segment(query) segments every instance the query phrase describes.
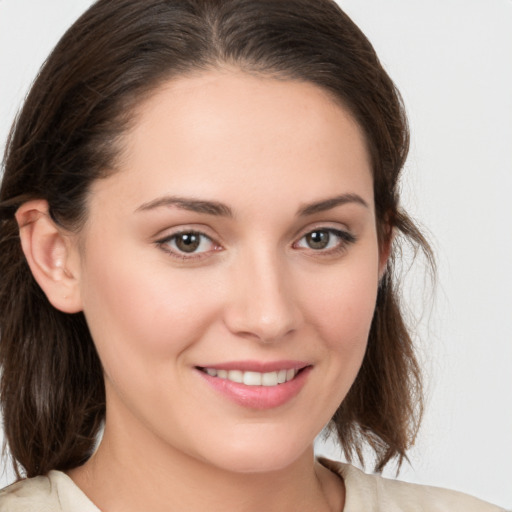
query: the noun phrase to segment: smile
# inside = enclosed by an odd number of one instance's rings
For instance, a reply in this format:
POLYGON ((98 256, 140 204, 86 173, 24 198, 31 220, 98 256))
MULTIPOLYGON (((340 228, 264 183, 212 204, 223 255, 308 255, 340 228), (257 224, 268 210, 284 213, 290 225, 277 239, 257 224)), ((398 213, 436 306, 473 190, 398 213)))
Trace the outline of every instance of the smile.
POLYGON ((201 370, 209 375, 209 376, 227 380, 236 383, 243 384, 247 386, 276 386, 293 380, 299 371, 296 369, 283 369, 276 371, 267 372, 263 373, 254 371, 230 370, 226 370, 211 368, 205 368, 201 370))
POLYGON ((270 362, 244 361, 235 361, 218 364, 209 364, 194 367, 198 374, 202 377, 204 382, 222 396, 244 408, 259 410, 264 410, 282 406, 298 395, 306 383, 314 366, 308 362, 294 361, 281 361, 270 362))

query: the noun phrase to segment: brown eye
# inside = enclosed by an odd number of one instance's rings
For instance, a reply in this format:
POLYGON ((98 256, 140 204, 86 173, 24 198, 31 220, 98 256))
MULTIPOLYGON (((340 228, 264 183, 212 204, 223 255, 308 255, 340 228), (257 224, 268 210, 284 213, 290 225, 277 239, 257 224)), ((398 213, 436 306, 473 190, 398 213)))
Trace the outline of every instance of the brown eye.
POLYGON ((341 251, 347 248, 348 245, 355 242, 356 238, 349 232, 331 228, 323 228, 319 229, 315 229, 302 236, 293 246, 300 249, 307 249, 319 252, 323 254, 330 254, 339 250, 341 251))
POLYGON ((199 232, 189 231, 182 231, 184 232, 174 234, 158 241, 158 245, 169 253, 183 258, 190 256, 200 255, 218 250, 219 248, 217 244, 205 234, 199 232))
POLYGON ((305 240, 309 248, 317 250, 326 249, 324 248, 328 247, 331 236, 329 231, 323 230, 316 230, 318 231, 313 231, 309 233, 305 236, 305 240))
POLYGON ((196 233, 184 233, 175 236, 175 244, 178 249, 183 252, 188 253, 192 253, 196 251, 199 247, 201 243, 201 235, 196 233))

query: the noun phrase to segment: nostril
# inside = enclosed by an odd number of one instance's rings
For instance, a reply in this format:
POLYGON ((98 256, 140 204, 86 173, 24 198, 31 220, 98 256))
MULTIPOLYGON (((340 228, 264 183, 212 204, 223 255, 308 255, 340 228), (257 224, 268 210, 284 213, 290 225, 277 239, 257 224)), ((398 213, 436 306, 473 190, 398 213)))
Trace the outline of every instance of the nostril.
POLYGON ((284 339, 297 330, 301 322, 302 315, 297 303, 297 295, 293 289, 293 280, 283 265, 273 260, 274 256, 267 251, 266 252, 244 260, 231 282, 228 299, 223 312, 225 324, 230 331, 238 336, 246 338, 253 338, 263 343, 271 343, 284 339))

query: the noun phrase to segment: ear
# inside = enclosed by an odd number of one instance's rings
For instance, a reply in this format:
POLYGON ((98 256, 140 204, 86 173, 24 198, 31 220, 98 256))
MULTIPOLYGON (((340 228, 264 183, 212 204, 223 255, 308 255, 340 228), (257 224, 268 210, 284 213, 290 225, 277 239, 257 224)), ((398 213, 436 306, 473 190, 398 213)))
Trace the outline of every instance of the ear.
POLYGON ((55 224, 49 214, 48 203, 44 200, 33 200, 25 203, 16 211, 16 218, 20 232, 21 245, 32 274, 52 305, 57 309, 66 313, 75 313, 82 310, 79 283, 79 262, 76 245, 71 235, 55 224))

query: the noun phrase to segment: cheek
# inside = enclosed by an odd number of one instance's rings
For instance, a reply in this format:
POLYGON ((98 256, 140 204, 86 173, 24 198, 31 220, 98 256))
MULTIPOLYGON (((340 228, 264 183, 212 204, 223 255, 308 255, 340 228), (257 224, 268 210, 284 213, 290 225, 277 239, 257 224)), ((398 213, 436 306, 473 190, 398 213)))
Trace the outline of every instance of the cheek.
POLYGON ((216 301, 211 287, 206 286, 201 291, 194 286, 186 272, 170 272, 160 266, 148 264, 140 265, 143 258, 127 258, 120 254, 115 257, 111 252, 107 258, 98 253, 98 257, 88 258, 82 294, 85 314, 93 339, 108 375, 110 367, 118 366, 143 368, 148 361, 158 365, 167 364, 201 337, 216 313, 216 301), (116 261, 115 265, 104 262, 116 261))
POLYGON ((356 356, 364 352, 375 307, 378 282, 376 265, 358 272, 354 268, 348 269, 340 273, 339 280, 330 280, 323 286, 323 290, 319 289, 309 297, 309 312, 312 317, 311 321, 315 324, 329 350, 349 356, 352 352, 356 356))
POLYGON ((378 262, 376 250, 356 255, 338 268, 335 273, 327 274, 317 281, 317 286, 308 295, 308 322, 313 325, 321 342, 321 363, 322 385, 328 392, 319 393, 319 414, 324 414, 324 421, 328 422, 345 397, 356 378, 365 355, 370 328, 374 314, 378 285, 378 262))
POLYGON ((317 372, 313 374, 315 386, 311 388, 310 405, 311 414, 317 419, 312 428, 322 427, 328 423, 347 395, 359 372, 366 350, 369 332, 375 308, 378 283, 378 266, 376 258, 354 258, 334 270, 327 268, 325 272, 317 272, 315 281, 308 279, 301 291, 302 309, 307 316, 305 320, 308 327, 308 344, 314 343, 317 366, 317 372), (315 286, 311 287, 313 281, 315 286))

